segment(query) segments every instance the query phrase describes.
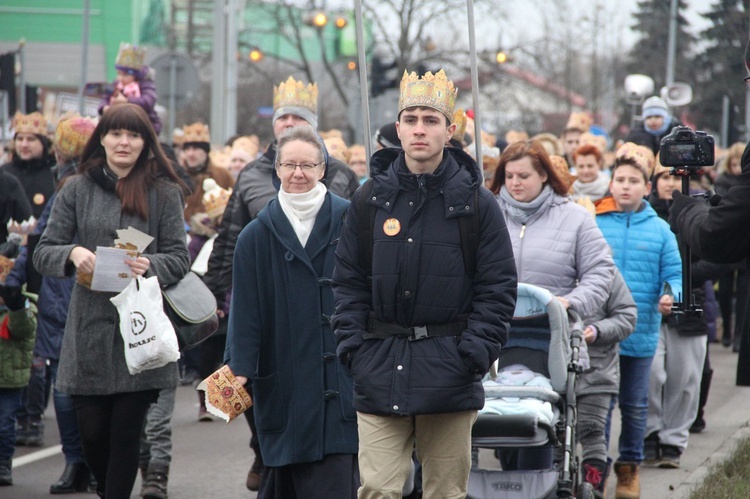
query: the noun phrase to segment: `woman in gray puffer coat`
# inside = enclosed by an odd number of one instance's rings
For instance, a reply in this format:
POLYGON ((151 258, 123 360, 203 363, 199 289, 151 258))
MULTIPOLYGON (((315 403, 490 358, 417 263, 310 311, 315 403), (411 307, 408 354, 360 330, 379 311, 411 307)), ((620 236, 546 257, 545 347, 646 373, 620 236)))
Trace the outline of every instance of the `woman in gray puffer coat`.
POLYGON ((148 234, 150 217, 155 217, 158 230, 155 239, 143 255, 128 263, 134 276, 157 276, 162 286, 178 282, 189 270, 189 260, 183 225, 183 200, 179 180, 160 147, 147 115, 140 107, 133 104, 119 104, 105 112, 82 153, 79 174, 67 181, 55 199, 48 225, 33 255, 34 265, 42 274, 60 278, 77 274, 77 282, 73 290, 60 356, 56 388, 72 396, 80 431, 85 459, 97 481, 97 493, 104 498, 129 498, 138 470, 140 433, 148 407, 156 400, 160 389, 175 387, 178 381, 177 363, 131 375, 126 365, 117 309, 110 301, 114 293, 93 291, 82 277, 94 271, 97 246, 113 247, 117 229, 134 228, 148 234))
MULTIPOLYGON (((583 207, 571 201, 566 194, 569 187, 556 171, 544 147, 536 140, 511 144, 502 154, 491 189, 495 194, 504 215, 513 246, 519 283, 528 283, 547 289, 568 309, 572 309, 585 319, 593 317, 602 310, 609 295, 615 268, 609 247, 591 214, 583 207)), ((551 466, 552 449, 543 448, 519 450, 518 465, 524 468, 544 469, 551 466)))
POLYGON ((601 309, 608 296, 615 268, 609 247, 594 219, 583 207, 571 201, 567 194, 567 187, 554 169, 549 157, 540 142, 532 140, 512 144, 506 148, 501 157, 491 190, 495 193, 506 221, 513 245, 519 283, 532 284, 546 289, 558 297, 565 307, 573 309, 584 318, 591 317, 601 309))

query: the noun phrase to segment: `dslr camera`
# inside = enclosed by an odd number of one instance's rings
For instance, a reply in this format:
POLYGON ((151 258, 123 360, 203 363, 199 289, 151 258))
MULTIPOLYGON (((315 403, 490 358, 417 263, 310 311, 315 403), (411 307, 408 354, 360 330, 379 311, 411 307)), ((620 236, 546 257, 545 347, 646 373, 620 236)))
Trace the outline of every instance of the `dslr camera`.
POLYGON ((715 145, 713 136, 701 131, 693 132, 688 126, 677 126, 672 129, 671 133, 662 139, 659 151, 659 160, 662 165, 668 167, 686 167, 691 169, 714 165, 714 151, 715 145))

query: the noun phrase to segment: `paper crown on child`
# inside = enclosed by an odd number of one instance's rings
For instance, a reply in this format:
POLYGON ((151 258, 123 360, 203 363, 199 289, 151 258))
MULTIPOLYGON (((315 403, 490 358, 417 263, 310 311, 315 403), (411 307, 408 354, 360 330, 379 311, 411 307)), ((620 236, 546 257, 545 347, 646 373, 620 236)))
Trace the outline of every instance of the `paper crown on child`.
POLYGON ((644 176, 646 183, 650 181, 654 169, 655 161, 655 156, 650 148, 630 142, 626 142, 616 151, 616 163, 621 163, 625 162, 633 165, 640 169, 644 176))
POLYGON ((231 195, 233 189, 224 189, 219 186, 213 178, 205 178, 202 184, 204 192, 202 199, 203 205, 207 213, 210 218, 217 218, 224 214, 223 213, 231 195))
POLYGON ((86 144, 92 135, 96 125, 93 120, 87 117, 82 117, 76 113, 68 115, 61 116, 56 129, 54 140, 55 146, 61 153, 70 158, 76 158, 82 154, 86 144))
POLYGON ((145 59, 146 51, 145 47, 141 47, 127 43, 121 43, 119 49, 115 62, 115 67, 120 70, 127 71, 141 71, 145 63, 145 59))
POLYGON ((181 144, 196 143, 203 143, 210 144, 211 141, 209 129, 207 125, 199 122, 192 123, 194 124, 187 125, 182 128, 183 133, 182 135, 181 144))
POLYGON ((569 118, 565 128, 565 132, 575 130, 577 130, 581 132, 585 132, 589 130, 592 124, 592 120, 590 116, 587 112, 572 112, 569 118))
POLYGON ((28 235, 35 229, 37 222, 35 217, 32 216, 25 220, 19 223, 12 219, 8 221, 6 227, 9 234, 13 233, 18 234, 22 237, 23 245, 25 245, 27 240, 28 235))
POLYGON ((46 136, 47 130, 47 119, 39 112, 35 112, 25 115, 17 111, 13 119, 13 127, 14 133, 29 133, 46 136))
POLYGON ((274 87, 273 102, 274 111, 284 107, 297 107, 306 109, 313 114, 317 114, 318 88, 316 83, 311 83, 306 85, 301 81, 297 81, 290 75, 287 80, 274 87))
POLYGON ((452 81, 448 80, 444 70, 440 69, 435 75, 429 71, 420 77, 416 72, 409 73, 405 70, 401 80, 398 109, 399 113, 405 109, 413 107, 426 107, 434 109, 445 115, 450 123, 453 118, 454 108, 457 95, 457 90, 452 81))
POLYGON ((459 108, 454 111, 453 116, 452 123, 456 123, 456 128, 451 138, 463 143, 465 137, 467 125, 467 116, 463 108, 459 108))

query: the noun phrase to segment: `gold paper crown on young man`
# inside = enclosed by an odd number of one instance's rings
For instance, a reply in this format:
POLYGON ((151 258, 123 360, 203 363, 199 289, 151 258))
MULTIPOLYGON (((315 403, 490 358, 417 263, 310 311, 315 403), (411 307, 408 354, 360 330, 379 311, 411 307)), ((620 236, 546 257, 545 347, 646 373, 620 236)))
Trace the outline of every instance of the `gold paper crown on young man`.
POLYGON ((449 81, 443 69, 434 74, 429 71, 420 77, 416 72, 409 73, 405 69, 400 85, 400 91, 398 113, 407 108, 416 107, 426 107, 434 109, 444 114, 450 123, 453 119, 453 115, 457 94, 457 90, 452 81, 449 81))
POLYGON ((209 129, 207 125, 199 122, 196 122, 190 125, 187 125, 182 128, 183 134, 181 138, 181 144, 194 143, 209 143, 211 142, 209 129))
POLYGON ((28 133, 40 135, 47 135, 47 120, 41 113, 36 112, 25 115, 17 111, 13 119, 13 129, 14 133, 28 133))
POLYGON ((115 66, 121 68, 141 71, 145 63, 146 48, 126 43, 121 43, 119 49, 115 62, 115 66))
POLYGON ((287 80, 274 87, 273 104, 274 110, 284 107, 299 107, 304 108, 317 115, 318 88, 316 83, 311 83, 306 85, 301 81, 297 81, 291 75, 287 80))

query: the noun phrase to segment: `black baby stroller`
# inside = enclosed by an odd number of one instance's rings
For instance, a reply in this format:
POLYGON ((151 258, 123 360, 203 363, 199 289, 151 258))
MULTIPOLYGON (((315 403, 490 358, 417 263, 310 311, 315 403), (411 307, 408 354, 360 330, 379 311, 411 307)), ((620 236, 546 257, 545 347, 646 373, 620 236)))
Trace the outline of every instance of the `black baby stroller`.
POLYGON ((517 301, 508 342, 503 350, 492 378, 484 383, 486 402, 472 429, 472 443, 475 448, 494 449, 497 454, 512 449, 553 446, 555 459, 548 469, 534 470, 490 469, 471 469, 467 496, 474 499, 511 498, 521 499, 565 497, 594 498, 593 491, 589 483, 579 484, 579 465, 577 455, 575 383, 579 369, 578 357, 583 335, 582 321, 573 311, 567 312, 560 302, 547 290, 527 284, 519 284, 517 301))

